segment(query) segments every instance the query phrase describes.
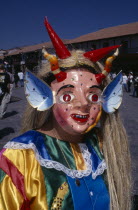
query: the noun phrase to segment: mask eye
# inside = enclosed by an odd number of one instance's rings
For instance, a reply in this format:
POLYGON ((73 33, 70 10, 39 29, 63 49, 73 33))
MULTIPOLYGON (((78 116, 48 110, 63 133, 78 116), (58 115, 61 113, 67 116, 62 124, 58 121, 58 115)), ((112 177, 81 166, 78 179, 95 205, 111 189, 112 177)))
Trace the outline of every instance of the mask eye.
POLYGON ((95 103, 99 102, 100 100, 98 95, 96 94, 90 94, 88 97, 89 101, 95 103))
POLYGON ((66 93, 66 94, 61 95, 59 99, 61 100, 59 101, 66 103, 70 102, 74 99, 74 95, 70 93, 66 93))

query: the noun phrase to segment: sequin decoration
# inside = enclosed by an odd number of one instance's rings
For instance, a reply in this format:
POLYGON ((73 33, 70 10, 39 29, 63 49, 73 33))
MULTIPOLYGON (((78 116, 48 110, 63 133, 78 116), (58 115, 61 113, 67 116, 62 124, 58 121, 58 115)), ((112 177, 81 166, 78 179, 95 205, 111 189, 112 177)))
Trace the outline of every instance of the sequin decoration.
POLYGON ((57 195, 54 199, 53 203, 52 204, 51 210, 61 210, 63 199, 64 201, 64 198, 68 191, 68 185, 65 181, 59 188, 57 194, 57 195))

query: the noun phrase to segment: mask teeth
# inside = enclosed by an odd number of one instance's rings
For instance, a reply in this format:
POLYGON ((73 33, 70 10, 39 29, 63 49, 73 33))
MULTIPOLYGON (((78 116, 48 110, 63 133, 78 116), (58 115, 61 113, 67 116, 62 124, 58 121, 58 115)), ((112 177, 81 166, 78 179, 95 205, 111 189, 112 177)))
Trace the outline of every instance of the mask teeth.
POLYGON ((104 71, 103 69, 102 73, 98 74, 95 75, 95 77, 98 83, 100 84, 103 80, 104 79, 105 79, 111 70, 113 60, 117 57, 119 53, 119 49, 117 48, 114 54, 106 59, 105 64, 104 71))
POLYGON ((66 47, 62 41, 56 33, 48 22, 47 18, 45 18, 44 23, 49 35, 51 40, 56 52, 57 56, 61 59, 65 59, 71 56, 70 52, 69 51, 66 47))
POLYGON ((58 62, 58 60, 56 56, 50 54, 46 51, 44 47, 43 46, 42 52, 44 57, 50 62, 51 66, 52 73, 53 73, 58 82, 60 82, 66 79, 66 72, 62 72, 59 67, 58 62))

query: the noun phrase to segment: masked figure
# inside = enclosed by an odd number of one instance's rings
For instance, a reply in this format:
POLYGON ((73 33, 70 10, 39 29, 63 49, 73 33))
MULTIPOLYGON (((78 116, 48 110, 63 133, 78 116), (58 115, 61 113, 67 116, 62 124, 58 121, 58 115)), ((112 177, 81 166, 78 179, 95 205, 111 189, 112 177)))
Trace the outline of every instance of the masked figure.
POLYGON ((111 83, 108 75, 112 67, 112 62, 118 54, 119 45, 86 52, 79 50, 69 51, 55 32, 46 19, 45 24, 56 52, 57 56, 49 54, 44 48, 42 49, 43 55, 48 61, 39 72, 37 76, 28 71, 25 76, 25 93, 29 104, 24 117, 22 130, 23 134, 13 139, 5 145, 1 152, 0 167, 1 185, 0 210, 21 209, 31 209, 36 210, 41 209, 45 210, 50 209, 54 210, 59 209, 92 210, 123 210, 130 209, 130 161, 126 135, 125 131, 120 121, 117 109, 119 108, 122 100, 122 75, 121 71, 111 83), (100 65, 100 60, 106 56, 105 66, 100 65))

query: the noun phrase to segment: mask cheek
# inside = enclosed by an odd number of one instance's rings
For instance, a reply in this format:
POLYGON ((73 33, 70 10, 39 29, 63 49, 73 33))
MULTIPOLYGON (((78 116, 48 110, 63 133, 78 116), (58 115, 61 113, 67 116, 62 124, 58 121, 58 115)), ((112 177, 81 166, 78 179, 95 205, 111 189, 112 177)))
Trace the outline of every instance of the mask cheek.
POLYGON ((98 104, 94 105, 93 105, 90 110, 90 116, 89 125, 90 125, 85 132, 86 133, 90 131, 93 127, 95 127, 99 120, 101 116, 102 110, 101 105, 96 105, 98 104))
POLYGON ((53 108, 53 113, 56 120, 59 124, 62 128, 63 127, 67 125, 67 120, 69 116, 68 115, 68 109, 62 105, 61 104, 59 105, 60 104, 55 104, 53 108))
POLYGON ((94 106, 93 104, 90 110, 90 117, 91 115, 90 119, 92 122, 92 124, 94 124, 101 109, 99 104, 95 104, 94 106))

